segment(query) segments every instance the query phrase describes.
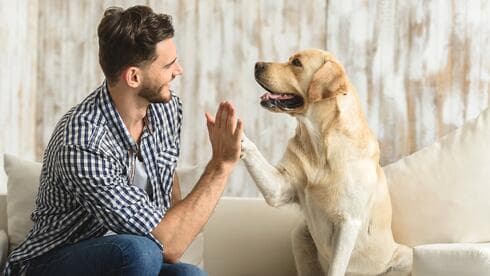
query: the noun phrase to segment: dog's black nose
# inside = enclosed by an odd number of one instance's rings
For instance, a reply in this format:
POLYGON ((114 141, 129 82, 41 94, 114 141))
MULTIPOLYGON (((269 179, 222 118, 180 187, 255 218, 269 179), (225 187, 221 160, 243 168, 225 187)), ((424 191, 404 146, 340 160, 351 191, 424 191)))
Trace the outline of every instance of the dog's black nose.
POLYGON ((255 65, 255 76, 257 76, 263 72, 265 68, 265 63, 263 62, 257 62, 255 65))

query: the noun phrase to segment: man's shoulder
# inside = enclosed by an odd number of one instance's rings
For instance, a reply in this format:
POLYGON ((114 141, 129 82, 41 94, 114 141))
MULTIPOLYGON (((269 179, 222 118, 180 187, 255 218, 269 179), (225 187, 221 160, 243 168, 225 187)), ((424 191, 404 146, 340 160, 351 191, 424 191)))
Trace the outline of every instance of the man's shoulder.
POLYGON ((101 109, 98 99, 98 91, 96 90, 84 99, 82 102, 75 106, 63 116, 55 132, 61 132, 63 136, 63 141, 65 145, 84 146, 88 146, 98 141, 96 137, 103 136, 105 130, 106 120, 101 109))

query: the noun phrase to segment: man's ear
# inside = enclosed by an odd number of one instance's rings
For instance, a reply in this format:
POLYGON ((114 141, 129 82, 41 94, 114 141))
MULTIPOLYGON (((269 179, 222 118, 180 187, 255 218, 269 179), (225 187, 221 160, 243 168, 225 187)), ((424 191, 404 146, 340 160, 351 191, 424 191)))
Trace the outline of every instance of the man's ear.
POLYGON ((125 81, 128 86, 132 88, 137 88, 142 82, 142 72, 139 68, 132 66, 130 66, 122 72, 122 77, 125 81))
POLYGON ((348 81, 345 73, 341 65, 337 63, 330 60, 326 60, 326 62, 315 73, 310 84, 308 91, 308 96, 309 102, 314 102, 333 97, 337 96, 339 94, 346 94, 348 89, 348 81))

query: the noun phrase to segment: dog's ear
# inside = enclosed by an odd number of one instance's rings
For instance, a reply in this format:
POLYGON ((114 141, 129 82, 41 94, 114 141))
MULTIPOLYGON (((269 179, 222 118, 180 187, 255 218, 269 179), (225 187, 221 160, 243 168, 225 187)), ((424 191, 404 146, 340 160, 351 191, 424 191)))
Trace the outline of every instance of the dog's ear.
POLYGON ((314 102, 334 97, 340 94, 346 94, 348 89, 348 81, 345 73, 341 65, 331 60, 327 60, 315 73, 310 84, 308 91, 308 96, 309 102, 314 102))

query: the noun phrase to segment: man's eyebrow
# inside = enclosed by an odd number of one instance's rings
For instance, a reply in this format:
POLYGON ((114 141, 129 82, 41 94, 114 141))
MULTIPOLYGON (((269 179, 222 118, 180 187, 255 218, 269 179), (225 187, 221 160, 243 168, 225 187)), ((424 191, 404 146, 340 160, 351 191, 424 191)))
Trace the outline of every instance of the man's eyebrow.
POLYGON ((177 58, 177 56, 173 61, 163 66, 165 67, 169 67, 176 62, 177 58))

